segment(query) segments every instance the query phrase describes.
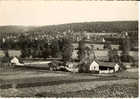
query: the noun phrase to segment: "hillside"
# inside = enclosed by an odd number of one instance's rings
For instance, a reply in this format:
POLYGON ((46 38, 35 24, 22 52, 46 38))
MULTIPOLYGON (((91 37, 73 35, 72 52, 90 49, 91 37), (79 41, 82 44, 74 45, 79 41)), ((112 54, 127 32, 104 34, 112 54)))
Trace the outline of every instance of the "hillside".
POLYGON ((31 26, 3 26, 0 27, 0 32, 14 33, 31 32, 59 32, 57 31, 61 32, 66 31, 69 29, 70 29, 75 32, 87 31, 88 32, 104 32, 102 31, 109 32, 113 32, 130 31, 134 31, 138 30, 138 21, 113 21, 111 22, 91 22, 75 23, 63 24, 57 25, 53 25, 41 26, 37 27, 31 26))
POLYGON ((0 32, 4 33, 2 32, 9 33, 20 33, 27 32, 27 31, 35 29, 35 27, 31 26, 23 26, 13 25, 9 25, 7 26, 0 26, 0 32))

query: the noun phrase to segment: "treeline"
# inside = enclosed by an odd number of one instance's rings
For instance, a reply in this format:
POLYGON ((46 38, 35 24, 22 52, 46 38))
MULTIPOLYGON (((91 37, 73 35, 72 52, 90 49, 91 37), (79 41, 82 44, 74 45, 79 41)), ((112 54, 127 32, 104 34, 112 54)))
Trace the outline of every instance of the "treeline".
POLYGON ((102 31, 109 32, 119 32, 119 33, 123 31, 137 31, 138 29, 138 21, 113 21, 111 22, 90 22, 74 23, 65 24, 55 25, 51 25, 45 26, 35 27, 29 26, 31 27, 19 26, 6 26, 0 27, 0 32, 6 32, 10 33, 8 32, 14 33, 29 32, 29 33, 32 32, 63 32, 68 30, 69 29, 75 32, 81 32, 85 31, 90 32, 104 32, 102 31))
POLYGON ((48 32, 49 31, 55 32, 54 31, 60 32, 67 31, 69 28, 71 31, 78 32, 85 32, 83 31, 92 32, 96 32, 94 33, 101 32, 117 32, 119 33, 123 31, 137 31, 138 29, 138 21, 115 21, 111 22, 91 22, 75 23, 65 24, 57 25, 45 26, 36 28, 33 30, 30 31, 39 31, 37 32, 46 31, 48 32))
POLYGON ((69 39, 65 38, 60 39, 56 39, 50 42, 46 42, 45 40, 35 40, 33 41, 29 40, 25 40, 23 39, 25 38, 21 39, 20 44, 21 53, 22 53, 21 57, 24 58, 30 58, 28 57, 35 58, 48 58, 52 57, 57 58, 63 58, 64 61, 68 61, 70 59, 72 52, 72 48, 71 41, 69 39))

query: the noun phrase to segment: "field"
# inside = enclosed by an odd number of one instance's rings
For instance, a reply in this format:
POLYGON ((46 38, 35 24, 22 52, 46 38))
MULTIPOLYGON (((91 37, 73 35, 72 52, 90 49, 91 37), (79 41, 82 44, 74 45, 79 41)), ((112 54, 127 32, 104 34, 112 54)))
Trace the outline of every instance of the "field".
POLYGON ((55 97, 53 96, 58 97, 87 97, 91 98, 95 97, 93 98, 97 97, 95 98, 102 97, 100 98, 115 97, 120 97, 118 98, 126 97, 124 98, 129 97, 138 97, 138 86, 137 84, 133 84, 129 85, 125 84, 123 85, 116 84, 112 85, 105 85, 98 87, 94 89, 88 90, 84 90, 73 92, 65 92, 60 94, 46 93, 41 93, 36 95, 36 96, 41 97, 55 97))
POLYGON ((138 97, 138 72, 137 68, 131 69, 123 72, 112 74, 99 74, 79 73, 74 73, 66 72, 54 71, 56 72, 51 71, 35 69, 19 68, 9 68, 9 70, 3 71, 0 72, 0 96, 3 97, 138 97))

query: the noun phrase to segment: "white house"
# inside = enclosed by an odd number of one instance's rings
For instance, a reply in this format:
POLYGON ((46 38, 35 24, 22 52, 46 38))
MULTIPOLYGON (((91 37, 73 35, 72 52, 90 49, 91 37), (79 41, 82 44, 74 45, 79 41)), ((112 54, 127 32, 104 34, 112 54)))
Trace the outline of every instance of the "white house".
POLYGON ((93 61, 90 66, 89 69, 91 71, 98 71, 100 73, 111 73, 119 71, 120 66, 119 65, 119 64, 111 62, 102 62, 96 61, 98 62, 94 61, 93 61))
POLYGON ((24 65, 20 63, 18 58, 17 57, 13 57, 10 62, 15 65, 24 65))
POLYGON ((92 71, 99 71, 99 64, 95 61, 93 61, 90 66, 89 70, 92 71))

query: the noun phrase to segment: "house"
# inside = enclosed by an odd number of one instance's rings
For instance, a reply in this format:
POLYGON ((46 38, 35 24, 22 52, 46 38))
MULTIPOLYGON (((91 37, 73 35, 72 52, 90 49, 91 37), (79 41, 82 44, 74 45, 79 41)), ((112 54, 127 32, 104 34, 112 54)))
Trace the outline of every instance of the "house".
POLYGON ((18 58, 17 57, 13 57, 10 62, 11 62, 12 65, 24 65, 20 63, 18 58))
POLYGON ((119 65, 119 64, 111 62, 105 62, 93 61, 89 67, 90 72, 91 71, 95 71, 101 73, 111 73, 119 71, 120 66, 119 65))
POLYGON ((97 60, 100 61, 109 61, 109 59, 108 50, 95 50, 94 52, 97 60))
MULTIPOLYGON (((103 50, 104 48, 104 44, 106 43, 102 42, 97 42, 87 41, 88 40, 84 41, 85 47, 93 48, 91 47, 93 46, 95 50, 103 50)), ((72 43, 73 49, 78 49, 79 45, 77 42, 73 42, 75 43, 72 43)))
MULTIPOLYGON (((93 47, 93 50, 97 59, 101 61, 109 61, 108 52, 108 50, 105 50, 104 47, 104 43, 91 42, 87 42, 86 40, 85 45, 85 47, 92 49, 93 47)), ((78 50, 79 44, 75 42, 73 42, 72 45, 73 46, 72 59, 78 59, 78 50)))
POLYGON ((119 50, 120 49, 120 45, 118 44, 111 44, 111 48, 114 49, 119 50))
POLYGON ((102 32, 98 33, 92 32, 93 33, 89 32, 85 32, 85 35, 87 39, 91 39, 91 37, 98 37, 96 36, 101 37, 120 37, 120 34, 119 33, 115 33, 111 32, 113 33, 106 32, 102 32))
POLYGON ((22 53, 21 52, 20 50, 9 50, 8 53, 10 57, 14 57, 15 56, 20 57, 22 53))
POLYGON ((73 49, 71 58, 76 60, 77 58, 78 60, 78 50, 74 50, 73 49))
POLYGON ((127 69, 132 67, 133 63, 127 62, 123 62, 123 65, 126 67, 124 68, 128 68, 127 69))
POLYGON ((76 43, 72 43, 73 49, 76 49, 74 50, 78 49, 79 45, 79 44, 75 42, 76 43))
POLYGON ((99 64, 95 61, 93 61, 90 66, 89 69, 91 71, 99 71, 99 64))
POLYGON ((85 46, 91 48, 93 47, 94 50, 103 50, 104 48, 104 44, 106 43, 102 42, 95 42, 89 41, 85 41, 85 46))
MULTIPOLYGON (((14 57, 15 56, 20 57, 21 55, 21 51, 19 50, 8 50, 8 53, 10 57, 14 57)), ((4 51, 2 50, 0 50, 0 57, 4 57, 5 55, 4 51)))
POLYGON ((119 65, 118 63, 108 62, 98 62, 100 71, 98 72, 101 73, 111 73, 119 71, 120 66, 119 65))

